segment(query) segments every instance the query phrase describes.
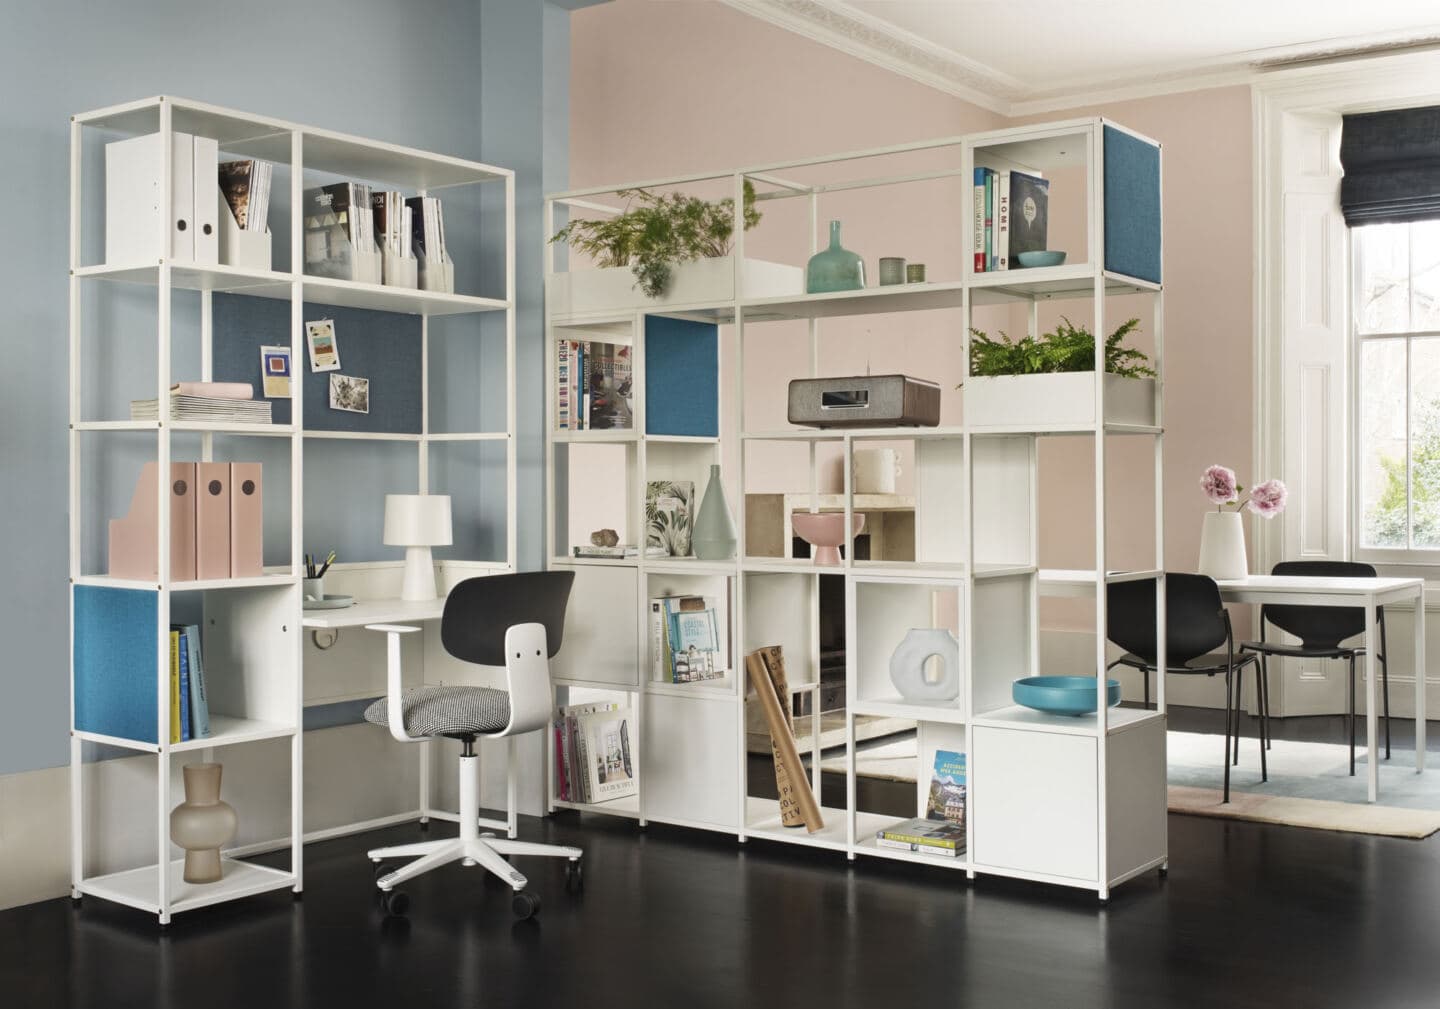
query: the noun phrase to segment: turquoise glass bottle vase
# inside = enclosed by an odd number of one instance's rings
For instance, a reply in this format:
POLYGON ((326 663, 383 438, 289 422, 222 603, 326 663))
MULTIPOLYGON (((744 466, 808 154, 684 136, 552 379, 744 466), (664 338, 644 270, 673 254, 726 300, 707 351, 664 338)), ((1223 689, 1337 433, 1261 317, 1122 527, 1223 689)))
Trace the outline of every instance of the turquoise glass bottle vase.
POLYGON ((728 560, 735 556, 737 544, 737 531, 725 498, 719 465, 711 465, 709 483, 693 527, 692 542, 695 555, 702 560, 728 560))
POLYGON ((828 248, 811 257, 806 267, 807 293, 819 293, 865 289, 864 263, 859 255, 843 248, 841 244, 841 222, 833 219, 830 223, 830 243, 828 248))

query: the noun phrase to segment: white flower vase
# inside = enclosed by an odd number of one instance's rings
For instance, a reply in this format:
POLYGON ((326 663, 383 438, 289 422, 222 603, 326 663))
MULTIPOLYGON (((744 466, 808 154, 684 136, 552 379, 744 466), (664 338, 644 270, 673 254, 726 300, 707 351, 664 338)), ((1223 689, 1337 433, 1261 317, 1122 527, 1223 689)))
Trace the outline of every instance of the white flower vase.
POLYGON ((1242 514, 1234 511, 1214 511, 1205 513, 1202 529, 1198 568, 1199 572, 1218 581, 1243 579, 1248 577, 1248 567, 1246 555, 1242 514))

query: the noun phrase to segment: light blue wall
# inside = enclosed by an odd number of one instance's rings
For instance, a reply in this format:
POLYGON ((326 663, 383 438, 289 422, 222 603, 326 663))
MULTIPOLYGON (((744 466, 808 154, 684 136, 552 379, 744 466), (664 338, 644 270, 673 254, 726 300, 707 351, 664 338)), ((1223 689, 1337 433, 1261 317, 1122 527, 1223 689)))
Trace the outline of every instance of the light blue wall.
POLYGON ((544 123, 546 115, 564 115, 568 80, 568 14, 536 0, 254 0, 241 5, 210 0, 137 0, 115 4, 52 0, 6 5, 0 20, 0 172, 7 240, 0 244, 0 337, 5 365, 0 374, 0 726, 0 774, 59 765, 68 760, 66 356, 67 312, 68 118, 73 113, 157 94, 171 94, 510 167, 519 173, 519 249, 520 565, 530 569, 542 565, 542 424, 540 192, 566 183, 565 124, 544 123))

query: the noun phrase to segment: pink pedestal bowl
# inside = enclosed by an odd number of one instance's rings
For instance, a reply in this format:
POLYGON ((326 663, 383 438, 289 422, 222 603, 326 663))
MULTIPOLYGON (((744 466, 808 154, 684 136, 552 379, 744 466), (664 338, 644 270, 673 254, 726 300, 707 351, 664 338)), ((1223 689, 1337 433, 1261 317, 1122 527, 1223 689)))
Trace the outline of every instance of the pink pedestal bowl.
MULTIPOLYGON (((843 561, 838 547, 845 543, 844 512, 808 513, 793 513, 792 522, 794 530, 814 548, 814 563, 818 566, 839 566, 843 561)), ((853 535, 857 535, 865 528, 865 514, 853 514, 853 535)))

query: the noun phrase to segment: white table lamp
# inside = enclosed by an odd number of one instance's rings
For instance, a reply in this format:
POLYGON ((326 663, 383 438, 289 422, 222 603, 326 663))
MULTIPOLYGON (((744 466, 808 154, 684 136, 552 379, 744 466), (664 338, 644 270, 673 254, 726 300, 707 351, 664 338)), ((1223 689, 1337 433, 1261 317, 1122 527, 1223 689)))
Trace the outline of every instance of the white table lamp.
POLYGON ((451 501, 449 495, 424 495, 386 494, 383 541, 385 545, 407 547, 401 599, 408 601, 424 601, 437 599, 436 583, 431 546, 452 544, 451 501))

